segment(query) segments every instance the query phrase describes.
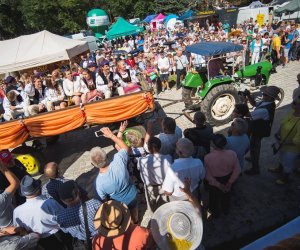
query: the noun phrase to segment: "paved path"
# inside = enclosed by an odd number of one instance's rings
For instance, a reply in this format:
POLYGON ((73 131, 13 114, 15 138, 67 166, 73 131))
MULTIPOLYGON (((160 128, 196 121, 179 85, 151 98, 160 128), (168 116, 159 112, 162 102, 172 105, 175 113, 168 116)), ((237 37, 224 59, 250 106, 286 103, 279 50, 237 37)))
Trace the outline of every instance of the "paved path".
MULTIPOLYGON (((267 169, 271 166, 275 166, 279 163, 277 157, 272 155, 271 145, 273 141, 272 137, 263 140, 261 159, 261 174, 255 177, 243 175, 237 182, 233 191, 232 208, 229 215, 210 221, 204 221, 204 230, 203 243, 205 247, 215 249, 236 249, 256 238, 262 233, 271 228, 279 225, 299 215, 300 191, 296 188, 300 183, 300 176, 293 176, 291 184, 281 187, 275 185, 276 176, 267 172, 267 169), (229 242, 229 245, 225 247, 224 242, 229 242)), ((69 179, 76 179, 83 187, 91 190, 97 171, 91 167, 89 155, 89 150, 93 147, 99 145, 112 155, 113 151, 110 141, 104 138, 97 138, 93 135, 96 128, 74 131, 61 136, 57 144, 47 147, 45 154, 48 160, 53 160, 58 162, 65 177, 69 179)), ((300 62, 294 62, 284 69, 278 67, 278 73, 271 76, 269 84, 279 86, 285 90, 285 98, 281 105, 276 112, 273 132, 277 130, 280 121, 289 109, 293 89, 297 88, 296 76, 300 71, 300 62)), ((179 103, 167 107, 162 111, 167 115, 176 119, 177 125, 183 129, 192 126, 191 122, 183 116, 178 116, 183 107, 183 103, 179 103)), ((180 91, 172 90, 160 94, 158 97, 172 99, 180 99, 181 95, 180 91)), ((152 215, 144 211, 145 204, 142 199, 141 210, 141 214, 143 217, 142 225, 146 225, 152 215)), ((215 132, 227 133, 228 124, 223 126, 214 128, 215 132)), ((207 202, 207 195, 204 191, 204 202, 207 202)), ((160 105, 168 103, 161 101, 160 105)), ((246 164, 245 168, 250 167, 246 164)))

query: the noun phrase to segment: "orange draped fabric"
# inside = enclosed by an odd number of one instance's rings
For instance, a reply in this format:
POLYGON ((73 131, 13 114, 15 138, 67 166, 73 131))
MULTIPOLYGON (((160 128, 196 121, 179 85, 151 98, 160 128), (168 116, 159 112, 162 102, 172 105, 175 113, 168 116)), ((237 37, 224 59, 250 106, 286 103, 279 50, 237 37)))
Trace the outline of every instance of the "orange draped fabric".
POLYGON ((89 104, 84 107, 87 118, 87 124, 100 124, 116 122, 122 121, 136 116, 143 113, 149 109, 149 108, 153 110, 153 100, 152 96, 150 92, 144 93, 140 92, 134 94, 122 96, 122 98, 117 98, 113 99, 105 100, 100 105, 96 105, 96 103, 89 104))
POLYGON ((23 121, 25 125, 29 131, 30 136, 35 137, 52 136, 64 133, 75 129, 82 126, 85 122, 85 118, 84 114, 78 106, 73 108, 64 110, 60 110, 56 112, 52 112, 48 113, 44 116, 29 117, 23 121))
POLYGON ((9 122, 1 124, 0 122, 0 149, 6 149, 14 147, 23 143, 28 138, 29 134, 26 128, 21 122, 22 121, 15 121, 9 122))
POLYGON ((27 118, 21 121, 13 121, 0 124, 0 150, 4 149, 13 148, 25 142, 29 136, 34 137, 52 136, 64 133, 73 130, 82 126, 86 123, 91 124, 102 124, 116 122, 126 120, 141 114, 150 109, 154 110, 154 101, 151 92, 140 92, 119 97, 88 104, 82 108, 78 106, 57 111, 47 113, 27 118))

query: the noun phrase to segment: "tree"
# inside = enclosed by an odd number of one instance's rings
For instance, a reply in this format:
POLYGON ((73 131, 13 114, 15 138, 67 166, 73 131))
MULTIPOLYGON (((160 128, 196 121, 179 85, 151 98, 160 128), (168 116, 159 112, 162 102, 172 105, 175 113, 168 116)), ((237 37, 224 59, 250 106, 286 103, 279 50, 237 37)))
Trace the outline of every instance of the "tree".
POLYGON ((50 0, 20 0, 20 6, 19 8, 23 15, 27 30, 34 32, 40 31, 45 29, 51 32, 61 34, 77 32, 85 26, 85 17, 90 3, 86 0, 58 0, 54 1, 50 0))
POLYGON ((181 12, 189 8, 190 2, 193 2, 189 0, 180 0, 182 1, 174 0, 154 0, 155 5, 155 9, 157 13, 159 12, 172 13, 176 13, 181 12))
POLYGON ((18 0, 12 0, 8 1, 2 1, 0 4, 0 40, 2 39, 6 39, 15 37, 15 34, 21 34, 25 31, 24 23, 22 19, 22 14, 17 8, 18 4, 18 0))

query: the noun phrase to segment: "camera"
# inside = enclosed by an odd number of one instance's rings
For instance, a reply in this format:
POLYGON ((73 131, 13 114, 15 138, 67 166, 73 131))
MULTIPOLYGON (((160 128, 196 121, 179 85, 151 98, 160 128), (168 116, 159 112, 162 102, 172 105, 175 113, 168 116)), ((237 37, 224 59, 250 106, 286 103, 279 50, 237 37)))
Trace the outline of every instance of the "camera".
POLYGON ((117 81, 119 80, 113 80, 113 87, 115 87, 116 88, 121 86, 119 82, 117 81))
POLYGON ((245 97, 250 96, 250 91, 246 89, 247 90, 242 91, 238 91, 238 95, 241 95, 245 97))

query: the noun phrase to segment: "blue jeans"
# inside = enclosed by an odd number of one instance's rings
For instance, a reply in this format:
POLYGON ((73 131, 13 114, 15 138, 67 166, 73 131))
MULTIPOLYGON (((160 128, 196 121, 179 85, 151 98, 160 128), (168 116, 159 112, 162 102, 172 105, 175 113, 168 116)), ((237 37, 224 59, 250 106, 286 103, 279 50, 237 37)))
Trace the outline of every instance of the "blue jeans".
POLYGON ((299 153, 292 152, 280 151, 279 154, 279 158, 280 162, 283 167, 283 172, 287 174, 291 174, 294 168, 295 166, 296 168, 296 160, 300 157, 299 153))

